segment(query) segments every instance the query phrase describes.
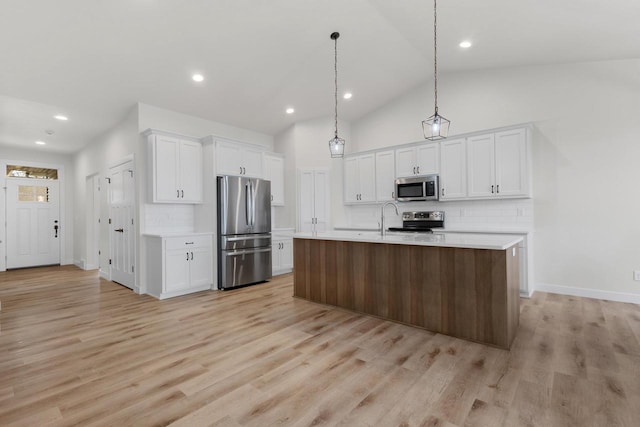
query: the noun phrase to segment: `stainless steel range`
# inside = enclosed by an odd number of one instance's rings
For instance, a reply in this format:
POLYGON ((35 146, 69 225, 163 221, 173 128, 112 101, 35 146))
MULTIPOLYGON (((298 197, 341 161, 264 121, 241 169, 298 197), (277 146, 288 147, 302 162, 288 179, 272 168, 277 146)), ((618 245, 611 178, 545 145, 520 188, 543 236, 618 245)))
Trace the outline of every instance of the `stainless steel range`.
POLYGON ((433 228, 444 228, 444 211, 420 211, 418 212, 403 212, 402 216, 403 222, 403 227, 390 227, 388 231, 415 232, 432 232, 433 228))

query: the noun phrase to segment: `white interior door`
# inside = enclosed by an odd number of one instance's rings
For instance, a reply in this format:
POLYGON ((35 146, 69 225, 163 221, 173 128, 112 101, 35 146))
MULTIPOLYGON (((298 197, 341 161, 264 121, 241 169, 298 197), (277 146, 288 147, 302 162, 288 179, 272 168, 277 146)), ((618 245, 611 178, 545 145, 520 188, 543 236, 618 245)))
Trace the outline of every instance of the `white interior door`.
POLYGON ((26 178, 7 178, 6 218, 7 238, 7 268, 21 268, 45 265, 60 264, 60 243, 61 237, 59 201, 59 184, 57 180, 26 178))
POLYGON ((134 199, 134 182, 133 161, 128 161, 109 170, 110 237, 111 245, 111 280, 133 289, 135 282, 135 274, 134 270, 135 252, 134 199))

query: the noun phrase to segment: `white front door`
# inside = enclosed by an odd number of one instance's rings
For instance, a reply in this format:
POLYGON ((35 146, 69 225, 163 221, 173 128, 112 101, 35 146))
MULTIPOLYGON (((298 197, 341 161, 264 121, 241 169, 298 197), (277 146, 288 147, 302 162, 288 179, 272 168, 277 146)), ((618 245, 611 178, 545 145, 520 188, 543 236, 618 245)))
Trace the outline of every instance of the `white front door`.
POLYGON ((57 180, 7 177, 6 221, 7 235, 7 268, 19 268, 45 265, 60 264, 60 244, 61 236, 59 202, 59 184, 57 180))
POLYGON ((134 208, 134 182, 133 161, 128 161, 109 170, 110 235, 111 247, 111 280, 133 289, 135 282, 134 262, 135 258, 135 243, 134 208))

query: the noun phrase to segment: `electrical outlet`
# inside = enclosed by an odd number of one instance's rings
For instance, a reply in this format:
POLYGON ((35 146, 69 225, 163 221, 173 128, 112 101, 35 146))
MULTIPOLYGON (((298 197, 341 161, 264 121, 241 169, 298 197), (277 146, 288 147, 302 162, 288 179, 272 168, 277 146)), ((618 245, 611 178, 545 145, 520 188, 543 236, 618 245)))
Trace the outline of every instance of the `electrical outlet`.
POLYGON ((634 281, 640 281, 640 270, 635 270, 634 273, 634 281))

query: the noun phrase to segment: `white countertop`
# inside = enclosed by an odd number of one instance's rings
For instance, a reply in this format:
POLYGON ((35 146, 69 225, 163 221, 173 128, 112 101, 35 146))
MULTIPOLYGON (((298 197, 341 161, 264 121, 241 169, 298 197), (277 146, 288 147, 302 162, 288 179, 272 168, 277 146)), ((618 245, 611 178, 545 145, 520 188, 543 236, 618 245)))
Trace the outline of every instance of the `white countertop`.
POLYGON ((294 234, 294 238, 359 242, 431 246, 480 249, 503 250, 521 242, 524 238, 518 235, 496 234, 464 233, 416 233, 388 232, 383 238, 379 232, 363 231, 334 231, 322 233, 299 232, 294 234))
POLYGON ((160 232, 156 233, 150 232, 152 233, 143 233, 143 236, 154 237, 179 237, 183 236, 186 237, 190 236, 209 235, 213 235, 215 232, 160 232))

